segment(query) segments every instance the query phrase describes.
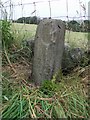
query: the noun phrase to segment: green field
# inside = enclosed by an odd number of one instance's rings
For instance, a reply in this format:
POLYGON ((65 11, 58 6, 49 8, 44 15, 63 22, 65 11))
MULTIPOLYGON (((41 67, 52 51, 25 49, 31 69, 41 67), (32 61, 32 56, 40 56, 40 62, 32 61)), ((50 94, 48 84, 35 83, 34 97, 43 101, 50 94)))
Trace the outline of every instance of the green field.
MULTIPOLYGON (((37 27, 37 25, 29 24, 23 24, 17 23, 13 23, 12 28, 16 37, 16 40, 19 40, 19 42, 23 40, 32 39, 34 39, 37 27)), ((69 43, 71 47, 78 47, 86 49, 87 47, 88 37, 88 33, 74 32, 70 31, 66 31, 65 37, 65 41, 69 43)))
POLYGON ((32 25, 34 24, 31 25, 27 24, 13 23, 12 25, 12 29, 11 27, 13 33, 15 42, 19 45, 17 46, 20 46, 22 41, 32 39, 34 39, 36 31, 37 25, 32 25))
POLYGON ((36 31, 37 25, 30 24, 32 25, 28 24, 23 24, 17 23, 13 23, 12 25, 12 29, 15 34, 15 35, 19 40, 26 39, 33 39, 35 35, 36 31))
POLYGON ((71 47, 78 47, 86 49, 88 48, 87 44, 88 40, 88 33, 75 32, 69 31, 71 32, 67 31, 66 30, 65 41, 69 43, 71 47))

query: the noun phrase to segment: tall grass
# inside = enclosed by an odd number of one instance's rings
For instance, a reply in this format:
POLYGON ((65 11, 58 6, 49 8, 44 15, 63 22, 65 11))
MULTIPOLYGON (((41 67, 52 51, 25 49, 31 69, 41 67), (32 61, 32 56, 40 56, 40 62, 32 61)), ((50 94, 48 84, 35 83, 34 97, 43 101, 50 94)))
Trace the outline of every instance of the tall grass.
MULTIPOLYGON (((55 83, 51 81, 47 82, 47 80, 40 88, 32 87, 32 89, 29 85, 23 84, 23 82, 19 84, 19 87, 15 87, 15 85, 10 83, 11 82, 7 82, 8 89, 4 87, 3 96, 3 102, 4 102, 2 115, 3 117, 8 119, 13 118, 17 120, 19 118, 55 118, 53 119, 62 118, 89 118, 90 113, 89 110, 89 105, 83 93, 82 85, 80 85, 80 81, 79 80, 81 78, 76 77, 70 78, 70 76, 68 80, 71 79, 72 82, 67 84, 68 81, 66 80, 65 82, 63 81, 60 83, 55 83), (11 96, 10 93, 5 93, 6 90, 11 89, 9 88, 13 89, 12 94, 11 96), (51 86, 55 85, 55 88, 51 87, 49 89, 48 84, 50 87, 50 82, 52 83, 51 86), (74 84, 71 83, 73 82, 74 84), (76 79, 78 78, 78 80, 76 79)), ((6 85, 4 83, 2 84, 6 85)), ((65 79, 67 78, 63 78, 65 79)), ((5 82, 7 81, 3 81, 5 82)))
POLYGON ((11 47, 11 46, 14 41, 13 35, 11 29, 11 23, 6 20, 4 20, 3 19, 1 28, 2 32, 2 47, 6 47, 7 49, 11 47))
POLYGON ((78 32, 66 31, 65 40, 72 48, 77 47, 81 48, 82 49, 87 50, 88 46, 87 44, 88 42, 88 33, 78 32))
POLYGON ((28 40, 29 40, 32 39, 30 40, 34 39, 36 31, 37 25, 30 24, 32 25, 28 24, 23 24, 17 23, 13 23, 12 25, 12 29, 15 41, 16 42, 18 47, 21 47, 23 41, 28 40))

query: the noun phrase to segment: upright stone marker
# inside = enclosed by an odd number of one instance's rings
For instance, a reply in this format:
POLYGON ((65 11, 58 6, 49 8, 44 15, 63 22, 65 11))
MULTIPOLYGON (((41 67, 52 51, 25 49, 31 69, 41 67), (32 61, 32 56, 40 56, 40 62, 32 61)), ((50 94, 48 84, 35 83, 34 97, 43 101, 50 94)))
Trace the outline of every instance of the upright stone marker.
POLYGON ((57 73, 61 68, 61 63, 62 57, 64 46, 65 27, 64 23, 60 20, 44 19, 46 20, 42 20, 38 26, 36 33, 35 40, 34 53, 33 70, 33 80, 34 80, 36 85, 39 85, 43 82, 41 81, 47 80, 51 80, 51 79, 55 73, 57 73))

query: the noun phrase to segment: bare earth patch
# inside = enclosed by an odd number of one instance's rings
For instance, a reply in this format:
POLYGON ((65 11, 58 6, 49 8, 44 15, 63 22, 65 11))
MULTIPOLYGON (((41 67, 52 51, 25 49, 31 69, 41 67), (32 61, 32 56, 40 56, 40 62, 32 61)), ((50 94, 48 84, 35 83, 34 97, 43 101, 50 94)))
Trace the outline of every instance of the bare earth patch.
POLYGON ((7 70, 9 75, 10 73, 10 79, 9 80, 13 82, 20 82, 18 81, 25 79, 23 80, 28 80, 29 76, 30 78, 31 72, 31 67, 28 63, 27 65, 23 63, 17 63, 19 62, 15 63, 12 63, 12 65, 16 72, 14 73, 11 68, 9 65, 8 67, 8 65, 2 68, 2 72, 7 72, 7 70))

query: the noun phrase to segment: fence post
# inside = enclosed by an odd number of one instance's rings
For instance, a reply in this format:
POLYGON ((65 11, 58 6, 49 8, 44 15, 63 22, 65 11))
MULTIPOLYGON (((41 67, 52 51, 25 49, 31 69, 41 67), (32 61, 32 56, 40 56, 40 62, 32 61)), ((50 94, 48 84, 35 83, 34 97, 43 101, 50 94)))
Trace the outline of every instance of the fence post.
POLYGON ((51 3, 52 2, 48 1, 49 2, 49 6, 50 14, 50 19, 51 17, 51 3))

